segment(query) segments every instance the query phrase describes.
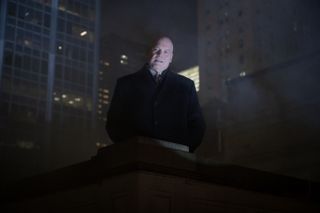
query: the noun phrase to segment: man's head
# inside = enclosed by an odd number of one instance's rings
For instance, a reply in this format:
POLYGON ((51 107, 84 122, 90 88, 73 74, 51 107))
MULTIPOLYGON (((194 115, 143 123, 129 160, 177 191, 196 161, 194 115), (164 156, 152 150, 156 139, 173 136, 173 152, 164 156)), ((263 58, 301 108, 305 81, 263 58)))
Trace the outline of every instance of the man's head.
POLYGON ((167 37, 160 37, 162 38, 158 39, 156 43, 152 47, 150 56, 149 63, 150 68, 156 71, 161 74, 165 69, 167 69, 172 60, 173 54, 173 44, 171 40, 167 37))

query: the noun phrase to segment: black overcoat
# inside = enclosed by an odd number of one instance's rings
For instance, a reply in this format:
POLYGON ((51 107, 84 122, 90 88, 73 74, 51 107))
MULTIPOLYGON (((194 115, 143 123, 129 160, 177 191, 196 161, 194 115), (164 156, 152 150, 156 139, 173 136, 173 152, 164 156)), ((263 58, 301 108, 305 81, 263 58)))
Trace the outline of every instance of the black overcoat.
POLYGON ((201 142, 204 132, 205 124, 199 104, 197 95, 193 81, 185 77, 167 70, 164 78, 160 84, 156 84, 150 71, 145 67, 139 71, 118 79, 107 117, 106 128, 111 139, 115 142, 120 142, 135 136, 145 136, 160 139, 189 146, 192 153, 201 142))

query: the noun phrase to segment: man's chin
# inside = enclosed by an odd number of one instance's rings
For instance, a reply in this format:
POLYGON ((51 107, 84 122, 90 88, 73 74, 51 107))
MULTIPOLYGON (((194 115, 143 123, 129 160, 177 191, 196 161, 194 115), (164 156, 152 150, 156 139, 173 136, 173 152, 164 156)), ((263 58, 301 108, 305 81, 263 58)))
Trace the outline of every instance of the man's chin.
POLYGON ((154 71, 160 72, 164 71, 164 70, 168 68, 166 67, 154 65, 150 67, 152 68, 150 69, 156 70, 154 71))

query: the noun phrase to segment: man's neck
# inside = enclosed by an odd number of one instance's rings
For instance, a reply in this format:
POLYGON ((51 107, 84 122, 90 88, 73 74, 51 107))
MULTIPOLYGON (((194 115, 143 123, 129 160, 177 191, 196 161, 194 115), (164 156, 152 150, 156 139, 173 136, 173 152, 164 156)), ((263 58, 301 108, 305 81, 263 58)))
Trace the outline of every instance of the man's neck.
POLYGON ((162 71, 158 71, 154 69, 152 69, 148 64, 147 66, 148 70, 153 74, 151 75, 157 75, 155 74, 159 75, 163 74, 167 69, 162 71))

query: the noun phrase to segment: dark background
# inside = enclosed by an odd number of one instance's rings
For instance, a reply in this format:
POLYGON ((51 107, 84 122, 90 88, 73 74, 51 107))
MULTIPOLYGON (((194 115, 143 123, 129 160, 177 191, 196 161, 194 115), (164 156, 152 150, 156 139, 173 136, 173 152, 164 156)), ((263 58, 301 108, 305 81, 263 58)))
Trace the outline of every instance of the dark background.
POLYGON ((0 62, 1 68, 0 165, 1 181, 4 185, 8 182, 84 161, 95 155, 99 148, 112 144, 105 131, 104 126, 116 79, 126 74, 134 72, 146 63, 146 53, 151 41, 157 37, 165 35, 173 39, 174 47, 174 58, 172 66, 175 73, 198 65, 200 78, 200 90, 198 94, 207 124, 207 131, 203 142, 196 155, 210 160, 234 164, 315 181, 320 181, 320 135, 320 98, 319 94, 320 42, 320 3, 316 0, 255 1, 251 0, 232 1, 224 0, 203 1, 189 0, 112 0, 98 1, 101 5, 86 1, 58 1, 59 18, 56 31, 51 27, 54 22, 33 14, 51 14, 51 3, 56 1, 7 0, 1 2, 0 62), (42 74, 33 67, 27 70, 26 65, 16 65, 19 52, 26 58, 34 57, 35 62, 46 68, 42 74), (63 93, 73 98, 72 93, 79 95, 85 103, 78 108, 70 100, 63 102, 63 93), (54 78, 48 78, 49 58, 51 52, 56 58, 57 65, 53 64, 54 78), (52 101, 52 119, 47 118, 47 102, 52 101), (48 94, 48 79, 53 80, 53 93, 48 94), (25 83, 31 77, 41 83, 35 85, 25 83), (34 50, 39 50, 43 56, 35 56, 34 50), (77 23, 79 14, 86 21, 77 23), (86 36, 78 36, 84 30, 89 31, 86 36), (51 48, 48 41, 56 41, 51 48), (67 82, 79 83, 76 87, 67 82), (86 11, 87 7, 92 7, 91 12, 86 11), (42 40, 40 47, 35 42, 42 40), (22 92, 16 98, 17 91, 22 92))

